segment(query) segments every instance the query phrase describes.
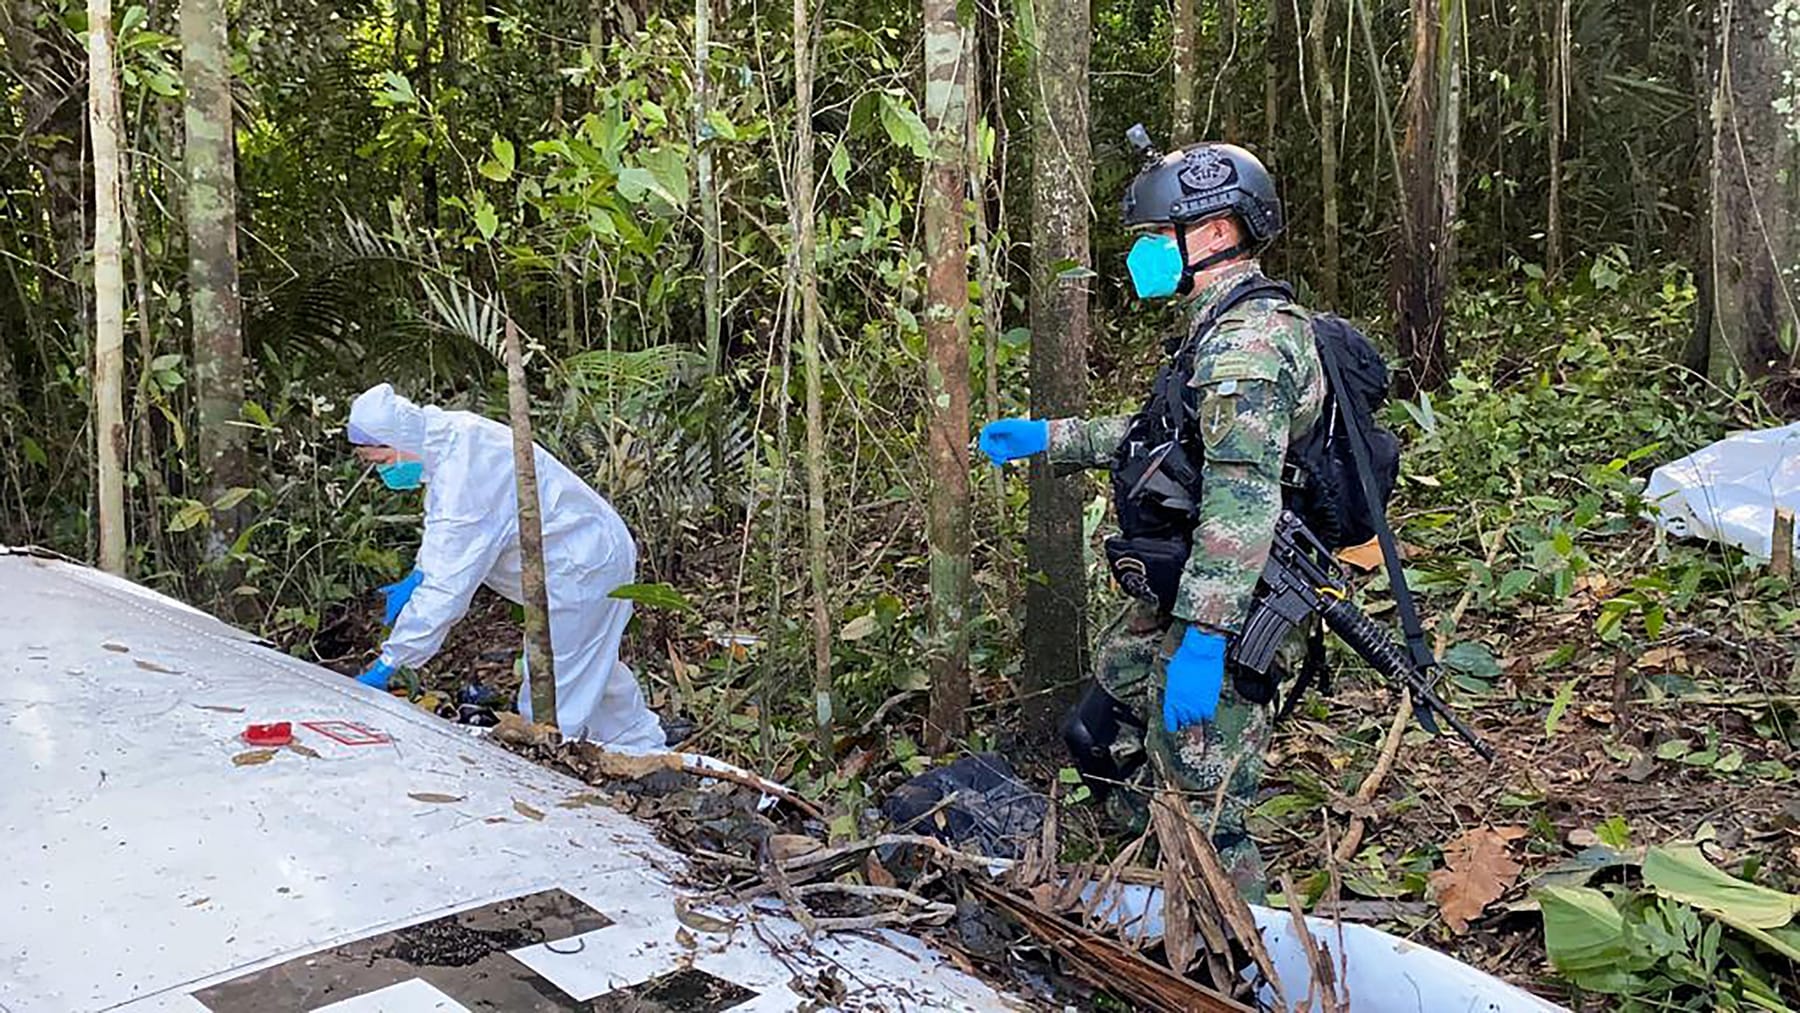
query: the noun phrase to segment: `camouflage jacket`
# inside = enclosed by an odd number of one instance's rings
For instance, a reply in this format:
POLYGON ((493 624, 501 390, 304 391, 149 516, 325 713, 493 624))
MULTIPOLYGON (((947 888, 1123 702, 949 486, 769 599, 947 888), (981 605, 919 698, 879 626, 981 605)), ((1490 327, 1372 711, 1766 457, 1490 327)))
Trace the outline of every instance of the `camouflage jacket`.
MULTIPOLYGON (((1326 389, 1306 310, 1287 302, 1257 299, 1233 307, 1199 341, 1192 380, 1204 457, 1198 521, 1173 610, 1176 618, 1223 632, 1236 632, 1246 615, 1268 553, 1282 501, 1281 478, 1289 443, 1305 434, 1319 417, 1326 389)), ((1109 467, 1130 416, 1052 420, 1049 461, 1060 467, 1109 467)), ((1215 277, 1191 300, 1190 327, 1259 265, 1250 260, 1215 277)))

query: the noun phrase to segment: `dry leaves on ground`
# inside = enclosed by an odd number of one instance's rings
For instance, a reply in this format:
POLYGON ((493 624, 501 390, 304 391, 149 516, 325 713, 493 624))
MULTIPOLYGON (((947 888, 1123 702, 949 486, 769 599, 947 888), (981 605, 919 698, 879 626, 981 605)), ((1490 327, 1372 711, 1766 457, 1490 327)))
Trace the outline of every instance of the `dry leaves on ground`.
POLYGON ((1445 868, 1430 873, 1430 886, 1447 924, 1456 935, 1466 933, 1469 922, 1515 883, 1522 867, 1509 854, 1509 842, 1525 835, 1524 827, 1475 827, 1444 846, 1445 868))

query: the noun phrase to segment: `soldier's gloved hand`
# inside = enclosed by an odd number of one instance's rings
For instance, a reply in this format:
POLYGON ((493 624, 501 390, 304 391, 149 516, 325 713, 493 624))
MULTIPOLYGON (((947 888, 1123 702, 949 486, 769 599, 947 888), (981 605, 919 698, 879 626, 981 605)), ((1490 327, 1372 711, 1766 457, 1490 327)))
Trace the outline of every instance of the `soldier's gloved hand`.
POLYGON ((1196 626, 1188 625, 1177 649, 1167 662, 1163 700, 1163 717, 1167 731, 1174 734, 1191 725, 1211 720, 1215 715, 1223 685, 1226 649, 1226 638, 1196 626))
POLYGON ((978 439, 979 449, 988 455, 996 466, 1008 461, 1031 456, 1046 450, 1049 445, 1049 423, 1045 420, 1012 418, 989 422, 982 430, 978 439))
POLYGON ((408 576, 398 582, 380 587, 379 591, 384 597, 384 611, 383 626, 392 627, 400 613, 425 575, 421 571, 414 569, 408 576))

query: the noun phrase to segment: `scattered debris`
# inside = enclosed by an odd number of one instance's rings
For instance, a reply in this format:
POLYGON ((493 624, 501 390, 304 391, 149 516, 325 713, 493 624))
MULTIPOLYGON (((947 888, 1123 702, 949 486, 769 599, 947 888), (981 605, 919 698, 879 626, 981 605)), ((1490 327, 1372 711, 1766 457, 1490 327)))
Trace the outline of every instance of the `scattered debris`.
POLYGON ((142 659, 134 659, 134 664, 140 669, 160 674, 181 674, 180 670, 172 668, 150 661, 142 659))
POLYGON ((114 642, 102 642, 101 647, 106 650, 117 653, 129 653, 130 649, 128 646, 114 642))
POLYGON ((514 810, 521 815, 535 821, 542 821, 545 817, 545 813, 516 798, 513 803, 514 810))
POLYGON ((416 801, 427 803, 439 804, 454 803, 464 801, 464 796, 430 792, 410 792, 407 796, 416 801))
POLYGON ((247 766, 265 764, 275 757, 278 750, 267 748, 263 749, 255 749, 239 753, 232 757, 233 764, 237 766, 247 766))
POLYGON ((259 747, 280 747, 288 745, 293 742, 292 725, 288 722, 276 722, 278 723, 254 724, 247 725, 240 736, 245 743, 259 747))
POLYGON ((997 857, 1016 858, 1022 854, 1026 843, 1037 836, 1046 818, 1049 799, 1020 780, 1010 763, 996 752, 965 756, 947 765, 928 770, 899 785, 882 803, 882 812, 901 833, 916 830, 955 844, 969 844, 979 853, 997 857))

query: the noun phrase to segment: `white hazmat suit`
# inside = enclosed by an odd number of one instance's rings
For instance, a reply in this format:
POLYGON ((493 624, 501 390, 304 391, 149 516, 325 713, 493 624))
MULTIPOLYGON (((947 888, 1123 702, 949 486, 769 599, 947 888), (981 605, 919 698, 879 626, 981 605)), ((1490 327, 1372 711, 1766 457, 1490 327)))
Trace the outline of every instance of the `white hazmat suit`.
MULTIPOLYGON (((471 412, 417 406, 383 383, 359 395, 351 407, 350 423, 361 439, 421 457, 425 487, 423 540, 416 559, 420 581, 396 619, 381 659, 394 668, 422 665, 439 650, 451 626, 464 616, 476 591, 483 584, 512 602, 523 602, 512 430, 471 412)), ((632 602, 609 597, 611 591, 635 580, 636 552, 631 534, 611 504, 540 446, 535 453, 557 687, 557 724, 565 737, 584 738, 627 750, 661 750, 666 740, 657 717, 648 709, 633 672, 618 658, 621 639, 632 612, 632 602)), ((519 690, 519 711, 530 718, 528 683, 519 690)))

